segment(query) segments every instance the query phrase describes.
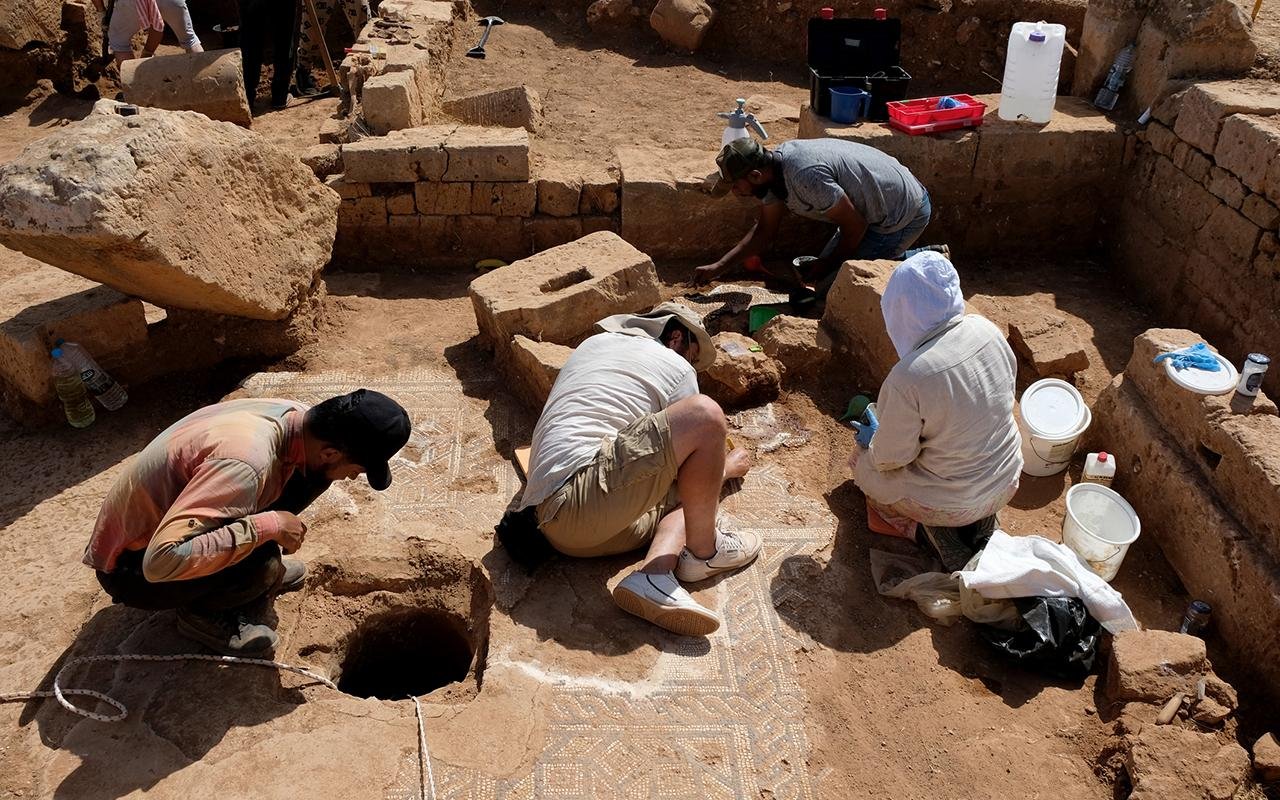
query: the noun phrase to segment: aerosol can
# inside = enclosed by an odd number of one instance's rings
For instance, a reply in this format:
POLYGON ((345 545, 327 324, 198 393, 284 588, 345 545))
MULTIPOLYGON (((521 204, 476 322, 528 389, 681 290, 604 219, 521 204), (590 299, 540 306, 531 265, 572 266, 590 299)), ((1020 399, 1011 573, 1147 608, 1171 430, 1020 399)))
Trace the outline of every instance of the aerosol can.
POLYGON ((1095 107, 1108 111, 1113 110, 1117 102, 1119 93, 1125 82, 1132 67, 1135 55, 1135 48, 1132 43, 1121 49, 1112 65, 1103 86, 1099 89, 1094 102, 1095 107))
POLYGON ((718 117, 726 119, 728 123, 722 135, 721 148, 737 139, 751 137, 746 127, 750 126, 758 135, 762 139, 768 140, 767 133, 754 115, 746 112, 745 107, 746 100, 742 98, 736 99, 737 107, 733 112, 717 112, 718 117))

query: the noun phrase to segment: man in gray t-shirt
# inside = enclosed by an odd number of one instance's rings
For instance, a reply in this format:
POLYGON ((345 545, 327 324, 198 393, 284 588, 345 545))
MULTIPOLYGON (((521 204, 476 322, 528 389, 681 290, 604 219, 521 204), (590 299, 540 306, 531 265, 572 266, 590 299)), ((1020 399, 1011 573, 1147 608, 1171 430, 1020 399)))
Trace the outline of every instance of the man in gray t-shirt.
POLYGON ((769 151, 753 139, 743 138, 726 145, 717 158, 721 179, 718 188, 742 197, 755 196, 763 201, 758 222, 749 234, 716 262, 696 268, 695 281, 704 282, 718 278, 744 258, 763 253, 772 243, 785 208, 801 216, 835 223, 839 228, 818 259, 808 264, 802 278, 817 285, 820 294, 824 294, 840 264, 849 259, 901 258, 911 254, 908 250, 931 220, 931 208, 927 191, 898 160, 872 147, 837 139, 792 140, 769 151))

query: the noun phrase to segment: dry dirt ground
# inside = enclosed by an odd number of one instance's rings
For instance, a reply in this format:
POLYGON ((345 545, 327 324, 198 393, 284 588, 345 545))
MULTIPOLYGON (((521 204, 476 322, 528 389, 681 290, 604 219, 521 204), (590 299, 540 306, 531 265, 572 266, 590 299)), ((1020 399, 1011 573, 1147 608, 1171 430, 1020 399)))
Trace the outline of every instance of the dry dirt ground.
MULTIPOLYGON (((554 562, 527 576, 493 548, 492 527, 520 485, 509 456, 528 439, 535 415, 506 393, 479 345, 463 272, 436 276, 331 274, 326 320, 318 345, 268 372, 252 374, 234 367, 133 388, 130 405, 86 431, 25 432, 0 422, 0 562, 0 693, 46 685, 66 657, 102 653, 182 653, 193 649, 171 630, 172 616, 112 608, 79 558, 101 498, 129 456, 181 414, 227 396, 278 395, 312 401, 360 385, 387 391, 408 407, 416 429, 385 495, 358 481, 335 487, 305 515, 311 530, 302 552, 314 576, 304 592, 280 598, 272 612, 282 635, 280 658, 331 673, 370 665, 376 680, 403 680, 405 664, 437 664, 458 653, 439 644, 463 636, 481 668, 425 702, 426 730, 439 797, 1038 798, 1105 800, 1117 795, 1107 707, 1091 677, 1079 685, 1051 680, 1011 665, 983 645, 967 623, 939 627, 909 604, 878 596, 867 567, 871 548, 913 553, 913 545, 871 534, 844 464, 853 436, 835 418, 858 387, 841 368, 765 407, 733 415, 734 437, 756 451, 757 466, 725 508, 734 523, 762 534, 767 545, 758 564, 695 592, 724 615, 726 627, 705 641, 672 636, 617 611, 607 591, 636 558, 554 562), (373 641, 378 628, 405 633, 385 647, 388 663, 347 661, 352 642, 373 641), (778 431, 791 434, 790 445, 762 452, 778 431), (410 620, 410 609, 428 609, 435 617, 410 620)), ((83 669, 70 683, 109 691, 131 708, 130 719, 116 726, 74 718, 51 702, 0 705, 0 797, 175 797, 217 791, 226 797, 417 797, 416 728, 411 704, 350 697, 298 677, 245 667, 153 663, 83 669)), ((493 34, 490 60, 450 66, 451 91, 521 79, 542 91, 549 121, 534 146, 538 158, 596 157, 643 137, 670 146, 713 146, 721 126, 711 115, 735 96, 761 94, 798 107, 805 90, 755 77, 581 47, 534 27, 509 24, 493 34)), ((999 322, 1022 310, 1055 308, 1090 347, 1082 389, 1090 401, 1127 359, 1134 334, 1157 322, 1126 301, 1097 264, 1022 262, 958 264, 972 306, 999 322)), ((1146 627, 1174 629, 1187 599, 1154 543, 1158 520, 1147 521, 1116 582, 1146 627)), ((1001 520, 1011 532, 1059 535, 1064 488, 1079 477, 1079 464, 1062 477, 1028 480, 1001 520)), ((87 114, 88 105, 48 96, 0 120, 0 163, 52 127, 87 114)), ((260 118, 254 128, 289 147, 306 147, 336 100, 306 103, 260 118)), ((683 268, 660 264, 669 295, 682 294, 683 268)), ((0 251, 0 281, 21 271, 21 259, 0 251)), ((794 125, 781 118, 769 130, 778 140, 794 135, 794 125)))

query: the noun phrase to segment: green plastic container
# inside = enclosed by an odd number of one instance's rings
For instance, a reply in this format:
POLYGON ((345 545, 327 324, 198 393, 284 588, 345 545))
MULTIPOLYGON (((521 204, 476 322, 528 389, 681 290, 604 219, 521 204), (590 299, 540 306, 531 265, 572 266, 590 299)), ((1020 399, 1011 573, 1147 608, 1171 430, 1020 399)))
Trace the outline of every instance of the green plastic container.
POLYGON ((782 313, 782 309, 772 305, 757 305, 749 308, 749 332, 754 334, 759 329, 770 320, 782 313))

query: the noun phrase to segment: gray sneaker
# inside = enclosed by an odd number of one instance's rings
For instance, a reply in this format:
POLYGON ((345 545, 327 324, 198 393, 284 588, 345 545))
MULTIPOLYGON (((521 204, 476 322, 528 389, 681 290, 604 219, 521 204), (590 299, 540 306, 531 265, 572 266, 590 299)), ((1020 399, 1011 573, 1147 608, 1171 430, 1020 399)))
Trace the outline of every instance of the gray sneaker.
POLYGON ((306 567, 304 562, 299 559, 287 558, 281 560, 285 570, 279 587, 275 594, 282 594, 299 590, 304 586, 306 574, 306 567))
POLYGON ((231 656, 260 657, 270 654, 278 642, 278 635, 269 626, 252 622, 242 611, 203 613, 181 608, 177 613, 177 630, 183 635, 221 654, 231 656))

